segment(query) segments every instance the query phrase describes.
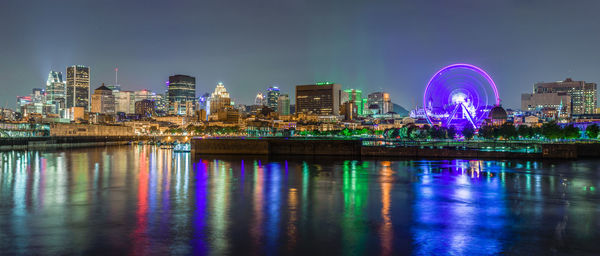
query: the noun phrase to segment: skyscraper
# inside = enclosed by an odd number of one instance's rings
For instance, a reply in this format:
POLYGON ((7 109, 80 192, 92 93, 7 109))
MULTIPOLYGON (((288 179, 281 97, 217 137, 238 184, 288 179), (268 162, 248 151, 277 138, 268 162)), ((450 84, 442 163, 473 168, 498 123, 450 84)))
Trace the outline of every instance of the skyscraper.
POLYGON ((339 115, 339 111, 341 91, 341 86, 342 85, 328 82, 322 82, 310 85, 296 85, 296 97, 295 112, 300 113, 310 113, 320 115, 339 115))
POLYGON ((55 106, 56 114, 60 113, 65 107, 65 102, 66 86, 62 76, 62 72, 50 71, 47 81, 46 86, 46 101, 51 104, 55 106))
POLYGON ((117 113, 121 112, 122 113, 129 114, 134 113, 134 99, 135 99, 133 91, 117 91, 113 90, 113 94, 115 98, 115 112, 117 113))
POLYGON ((275 110, 277 110, 278 102, 280 94, 280 90, 279 88, 275 86, 272 86, 267 89, 267 106, 272 109, 275 110))
POLYGON ((393 105, 392 105, 389 93, 383 92, 375 92, 368 95, 368 105, 370 110, 372 105, 373 106, 377 106, 378 114, 385 114, 392 111, 393 105))
POLYGON ((227 108, 231 107, 231 101, 230 96, 223 84, 219 82, 216 87, 214 91, 211 95, 209 99, 209 108, 207 111, 208 114, 214 114, 218 112, 227 108))
POLYGON ((94 94, 92 95, 91 106, 91 112, 95 113, 108 114, 115 114, 115 99, 112 93, 112 90, 103 85, 94 90, 94 94))
POLYGON ((264 96, 262 92, 258 92, 255 98, 254 105, 256 105, 260 106, 264 105, 264 96))
POLYGON ((278 97, 277 112, 281 115, 290 115, 290 100, 288 94, 283 94, 278 97))
POLYGON ((357 89, 346 89, 348 90, 344 90, 344 94, 348 95, 348 102, 352 103, 356 106, 358 115, 364 115, 364 107, 362 95, 362 91, 357 89))
POLYGON ((175 75, 169 77, 168 88, 169 110, 170 114, 180 115, 184 115, 189 112, 187 108, 191 107, 195 107, 196 101, 195 81, 195 77, 184 75, 175 75))
POLYGON ((89 110, 90 86, 90 68, 85 66, 79 65, 67 67, 66 84, 66 108, 77 107, 81 107, 85 110, 89 110))

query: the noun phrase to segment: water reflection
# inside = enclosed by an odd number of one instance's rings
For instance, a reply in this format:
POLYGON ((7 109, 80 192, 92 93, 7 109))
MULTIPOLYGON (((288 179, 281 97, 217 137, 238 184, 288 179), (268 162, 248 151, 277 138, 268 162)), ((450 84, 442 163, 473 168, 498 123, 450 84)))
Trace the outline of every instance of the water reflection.
POLYGON ((154 254, 196 255, 251 254, 343 254, 352 255, 377 254, 381 255, 408 254, 422 255, 503 254, 596 254, 600 249, 596 241, 600 238, 599 196, 600 172, 598 161, 560 162, 516 161, 436 160, 397 161, 318 159, 282 159, 207 157, 193 161, 189 155, 147 146, 133 146, 73 150, 62 152, 1 152, 0 158, 0 252, 8 254, 79 254, 102 253, 139 255, 154 254))

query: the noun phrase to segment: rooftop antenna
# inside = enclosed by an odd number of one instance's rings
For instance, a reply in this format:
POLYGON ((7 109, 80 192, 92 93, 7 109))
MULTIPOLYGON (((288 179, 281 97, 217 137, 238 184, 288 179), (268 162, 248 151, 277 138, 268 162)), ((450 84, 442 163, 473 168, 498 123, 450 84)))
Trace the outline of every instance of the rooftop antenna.
POLYGON ((118 68, 115 68, 115 85, 118 85, 118 68))

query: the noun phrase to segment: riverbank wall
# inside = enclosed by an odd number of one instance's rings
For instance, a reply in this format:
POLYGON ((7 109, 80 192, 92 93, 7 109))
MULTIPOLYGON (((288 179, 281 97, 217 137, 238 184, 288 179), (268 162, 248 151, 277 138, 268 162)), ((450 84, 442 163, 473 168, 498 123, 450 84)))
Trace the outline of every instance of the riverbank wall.
POLYGON ((523 152, 480 150, 472 148, 456 147, 447 147, 391 146, 364 146, 361 140, 325 139, 265 138, 259 139, 237 138, 215 138, 213 139, 193 139, 191 143, 192 154, 209 155, 270 155, 279 156, 283 155, 316 156, 377 157, 400 157, 423 158, 483 158, 506 159, 570 159, 600 157, 600 144, 596 143, 584 144, 541 144, 541 152, 523 152))
POLYGON ((18 138, 0 138, 0 151, 21 150, 34 150, 57 149, 92 147, 119 145, 126 145, 133 141, 139 141, 143 138, 133 136, 68 136, 60 136, 56 137, 40 137, 18 138))
POLYGON ((246 139, 235 138, 231 139, 193 139, 191 145, 192 154, 219 154, 242 155, 287 155, 348 156, 360 156, 361 152, 361 142, 358 140, 311 140, 289 139, 246 139))

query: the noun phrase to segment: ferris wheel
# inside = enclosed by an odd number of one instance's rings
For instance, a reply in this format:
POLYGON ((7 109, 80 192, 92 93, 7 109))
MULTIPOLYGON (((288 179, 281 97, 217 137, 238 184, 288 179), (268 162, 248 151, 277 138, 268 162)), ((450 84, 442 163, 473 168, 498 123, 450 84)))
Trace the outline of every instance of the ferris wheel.
POLYGON ((435 73, 428 83, 424 93, 423 102, 426 115, 429 124, 447 127, 453 126, 461 130, 465 127, 471 126, 476 130, 482 122, 488 115, 489 110, 495 105, 499 105, 500 100, 496 86, 491 77, 482 69, 473 65, 467 64, 454 64, 445 67, 435 73))

